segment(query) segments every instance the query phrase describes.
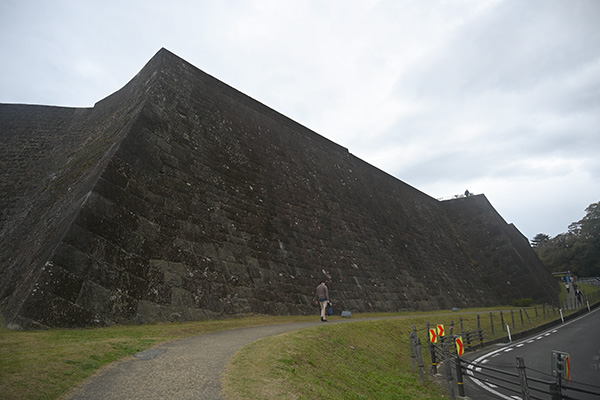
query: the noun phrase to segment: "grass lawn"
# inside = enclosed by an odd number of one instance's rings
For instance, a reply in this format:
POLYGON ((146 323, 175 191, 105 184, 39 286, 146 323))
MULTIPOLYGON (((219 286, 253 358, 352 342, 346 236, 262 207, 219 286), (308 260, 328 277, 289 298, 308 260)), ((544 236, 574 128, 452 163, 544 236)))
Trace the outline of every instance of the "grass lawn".
MULTIPOLYGON (((444 391, 430 382, 424 388, 418 385, 418 374, 412 374, 408 334, 416 324, 423 343, 427 340, 425 325, 428 320, 433 324, 444 323, 448 333, 451 320, 455 321, 455 332, 460 330, 459 320, 462 315, 465 330, 475 330, 477 326, 477 315, 474 310, 462 310, 458 313, 446 312, 432 312, 416 319, 416 313, 353 315, 353 320, 361 317, 402 316, 401 319, 383 320, 334 325, 325 325, 260 340, 240 351, 229 368, 224 384, 231 398, 292 399, 443 398, 444 391)), ((219 320, 134 326, 122 326, 88 329, 55 329, 43 331, 11 331, 0 327, 0 398, 15 399, 56 399, 76 386, 103 366, 156 345, 177 339, 221 330, 288 322, 313 321, 316 316, 294 317, 248 316, 219 320)), ((493 311, 496 338, 506 334, 500 327, 499 308, 480 310, 480 323, 486 334, 486 341, 492 339, 489 313, 493 311)), ((537 321, 533 309, 527 309, 531 322, 525 319, 522 325, 517 308, 515 313, 516 327, 513 333, 560 317, 549 313, 545 322, 539 305, 537 321)), ((510 311, 504 311, 505 322, 510 323, 510 311)), ((423 356, 427 363, 428 352, 424 347, 423 356)))
POLYGON ((107 364, 159 344, 185 337, 222 330, 300 320, 307 317, 286 317, 253 316, 249 317, 184 323, 170 323, 150 325, 122 326, 88 329, 56 329, 41 331, 13 331, 0 328, 0 398, 13 399, 55 399, 73 388, 100 368, 107 364))
POLYGON ((537 306, 537 319, 534 307, 525 308, 523 314, 517 309, 504 308, 465 310, 458 312, 434 313, 424 316, 405 315, 400 318, 356 322, 351 324, 323 325, 316 327, 265 338, 246 346, 236 354, 227 369, 223 382, 225 392, 231 400, 256 399, 272 400, 279 399, 309 400, 326 399, 447 399, 446 389, 432 381, 430 372, 431 361, 427 346, 427 321, 432 325, 443 324, 448 335, 453 324, 455 334, 459 334, 461 319, 465 332, 477 330, 480 325, 485 333, 485 342, 508 336, 507 329, 501 325, 500 310, 513 335, 560 318, 558 311, 548 308, 544 319, 543 307, 537 306), (424 386, 420 385, 418 371, 413 374, 409 338, 414 325, 421 339, 427 379, 424 386), (492 321, 495 325, 492 335, 492 321))

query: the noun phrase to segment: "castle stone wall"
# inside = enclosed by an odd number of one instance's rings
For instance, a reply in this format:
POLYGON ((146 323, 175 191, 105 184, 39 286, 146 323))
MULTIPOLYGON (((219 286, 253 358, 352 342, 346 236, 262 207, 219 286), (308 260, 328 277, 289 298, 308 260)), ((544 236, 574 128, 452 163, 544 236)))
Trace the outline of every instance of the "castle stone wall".
MULTIPOLYGON (((75 136, 71 158, 63 159, 68 150, 37 157, 53 167, 41 168, 37 180, 60 179, 62 191, 40 191, 50 208, 23 191, 21 195, 38 214, 53 209, 58 221, 32 235, 30 228, 40 222, 24 218, 13 193, 2 201, 16 205, 2 216, 13 224, 20 220, 25 228, 22 233, 3 232, 2 241, 23 240, 36 251, 24 259, 10 251, 2 261, 2 274, 13 282, 3 286, 3 315, 12 327, 79 326, 197 319, 245 313, 290 314, 315 313, 313 293, 319 279, 327 279, 336 308, 357 311, 423 310, 500 304, 522 293, 498 288, 487 276, 498 266, 498 279, 512 280, 518 274, 537 299, 552 299, 559 287, 538 284, 529 271, 540 272, 533 250, 513 241, 518 231, 493 215, 500 232, 487 237, 505 237, 503 251, 488 259, 479 255, 493 249, 471 239, 455 215, 469 214, 469 206, 456 210, 357 158, 343 148, 217 80, 162 49, 126 87, 87 110, 51 110, 68 122, 54 127, 53 140, 75 136), (516 248, 524 257, 513 258, 509 253, 516 248), (29 280, 21 279, 20 271, 28 271, 29 280)), ((32 106, 0 105, 1 123, 14 117, 15 106, 31 118, 32 106)), ((468 218, 495 214, 493 207, 482 202, 468 218)), ((13 129, 10 137, 23 137, 25 129, 13 129)), ((6 175, 16 180, 14 171, 6 175)))

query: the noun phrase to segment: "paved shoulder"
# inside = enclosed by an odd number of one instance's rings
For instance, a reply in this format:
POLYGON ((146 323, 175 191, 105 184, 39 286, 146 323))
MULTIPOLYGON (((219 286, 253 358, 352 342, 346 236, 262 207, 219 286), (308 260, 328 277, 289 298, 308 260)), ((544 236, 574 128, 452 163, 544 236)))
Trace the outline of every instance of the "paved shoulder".
POLYGON ((164 344, 109 366, 85 381, 83 385, 68 394, 66 398, 71 400, 118 399, 221 399, 221 377, 231 357, 244 346, 263 337, 313 326, 320 326, 322 322, 295 323, 247 328, 205 334, 164 344))

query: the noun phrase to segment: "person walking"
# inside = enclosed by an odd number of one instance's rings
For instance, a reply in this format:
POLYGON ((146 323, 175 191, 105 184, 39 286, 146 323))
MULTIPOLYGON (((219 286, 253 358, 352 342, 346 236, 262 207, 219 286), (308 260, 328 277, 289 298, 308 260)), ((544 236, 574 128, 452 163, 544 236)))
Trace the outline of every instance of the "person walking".
POLYGON ((328 288, 324 280, 322 280, 316 289, 316 294, 317 302, 320 306, 321 316, 321 322, 327 322, 326 314, 327 306, 329 302, 329 297, 328 288))

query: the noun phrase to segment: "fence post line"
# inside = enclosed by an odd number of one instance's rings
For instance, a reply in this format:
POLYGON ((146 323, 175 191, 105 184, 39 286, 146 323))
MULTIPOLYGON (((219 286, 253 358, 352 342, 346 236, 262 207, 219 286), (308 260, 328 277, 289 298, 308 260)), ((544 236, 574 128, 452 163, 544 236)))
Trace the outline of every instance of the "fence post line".
POLYGON ((467 349, 470 349, 471 345, 471 332, 467 332, 463 334, 466 339, 467 343, 467 349))
POLYGON ((551 383, 550 385, 550 389, 551 399, 554 400, 562 400, 562 386, 560 374, 558 374, 556 378, 556 382, 551 383))
MULTIPOLYGON (((415 338, 415 334, 414 331, 410 333, 410 361, 412 365, 413 369, 413 374, 415 371, 415 363, 417 355, 417 353, 415 347, 416 342, 415 338)), ((414 324, 413 327, 414 329, 414 324)))
POLYGON ((514 330, 515 328, 515 321, 514 316, 514 312, 511 308, 511 312, 512 326, 514 330))
POLYGON ((503 312, 501 309, 500 313, 501 319, 501 323, 502 329, 504 332, 504 326, 505 324, 504 319, 503 312))
POLYGON ((526 309, 524 309, 525 314, 526 318, 527 316, 528 322, 531 326, 532 323, 530 318, 526 309))
POLYGON ((534 306, 534 307, 536 319, 536 323, 537 322, 539 321, 538 314, 537 305, 534 306))
POLYGON ((442 345, 444 361, 444 366, 448 387, 449 392, 449 396, 451 400, 455 400, 454 384, 453 386, 452 381, 453 380, 450 361, 451 361, 450 355, 447 343, 443 341, 442 345))
POLYGON ((459 358, 458 354, 455 361, 456 365, 455 366, 456 372, 458 391, 458 393, 460 397, 465 397, 464 382, 462 372, 460 356, 459 358))
POLYGON ((527 380, 525 366, 523 357, 516 357, 518 373, 519 373, 520 385, 521 389, 521 393, 523 396, 523 400, 530 400, 530 394, 529 389, 527 384, 527 380))
POLYGON ((483 330, 481 329, 480 316, 481 315, 477 314, 477 319, 478 331, 477 331, 478 333, 480 345, 483 345, 483 330))
POLYGON ((522 325, 523 328, 524 325, 523 310, 524 309, 520 309, 519 311, 520 313, 520 317, 522 325))
POLYGON ((480 344, 483 348, 483 329, 479 329, 478 331, 480 342, 480 344))
POLYGON ((435 347, 433 343, 431 341, 429 336, 430 334, 430 324, 428 320, 427 325, 427 335, 429 344, 429 348, 431 356, 432 368, 432 372, 434 375, 437 374, 437 361, 435 353, 435 347))
POLYGON ((417 337, 416 349, 417 355, 417 359, 419 367, 420 382, 422 386, 424 383, 424 365, 422 355, 421 342, 421 338, 417 337))
POLYGON ((494 313, 490 312, 490 316, 491 330, 492 336, 494 333, 494 329, 493 314, 494 313))
POLYGON ((461 334, 462 335, 464 334, 464 330, 463 321, 462 315, 460 318, 460 322, 461 334))
POLYGON ((450 331, 450 336, 453 336, 454 322, 454 320, 451 320, 450 331))
POLYGON ((546 305, 544 302, 543 307, 543 319, 546 320, 546 305))

